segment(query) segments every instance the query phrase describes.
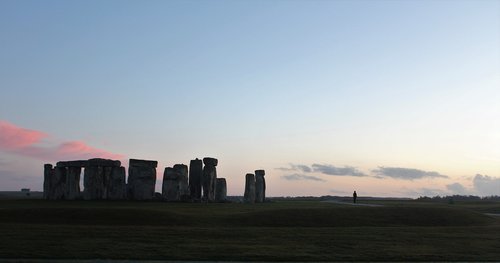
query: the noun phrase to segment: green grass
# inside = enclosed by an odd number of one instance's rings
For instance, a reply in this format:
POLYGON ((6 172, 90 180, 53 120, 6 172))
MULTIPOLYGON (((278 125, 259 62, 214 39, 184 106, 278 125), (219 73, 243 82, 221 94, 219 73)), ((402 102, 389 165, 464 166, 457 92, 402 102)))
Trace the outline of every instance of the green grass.
POLYGON ((316 202, 281 202, 251 205, 239 204, 193 204, 141 202, 52 202, 39 200, 0 201, 0 258, 81 259, 152 259, 175 260, 233 260, 300 261, 365 260, 397 261, 416 260, 463 260, 467 261, 488 260, 500 260, 500 220, 480 213, 500 204, 461 204, 447 205, 419 204, 412 201, 388 204, 382 207, 358 207, 316 202))

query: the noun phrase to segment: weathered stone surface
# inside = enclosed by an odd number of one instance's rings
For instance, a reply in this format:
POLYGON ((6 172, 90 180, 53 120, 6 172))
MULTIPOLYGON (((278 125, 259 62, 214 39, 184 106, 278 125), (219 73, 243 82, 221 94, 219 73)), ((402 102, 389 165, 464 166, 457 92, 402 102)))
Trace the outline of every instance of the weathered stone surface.
POLYGON ((180 201, 179 180, 180 175, 174 168, 170 167, 166 167, 164 171, 162 189, 162 196, 164 200, 169 201, 180 201))
POLYGON ((121 162, 118 160, 103 159, 99 158, 95 158, 93 159, 89 159, 86 164, 86 166, 95 166, 112 167, 119 167, 121 166, 121 162))
POLYGON ((213 158, 204 158, 203 161, 205 164, 203 171, 202 183, 203 187, 203 199, 206 201, 210 202, 214 202, 215 200, 216 183, 217 175, 216 171, 217 159, 213 158))
POLYGON ((129 166, 129 172, 127 188, 129 198, 133 200, 149 200, 153 199, 155 187, 156 179, 156 173, 157 161, 139 160, 134 159, 130 159, 129 166))
POLYGON ((65 199, 68 200, 74 200, 80 198, 80 183, 81 167, 69 167, 67 168, 66 181, 66 188, 65 199))
POLYGON ((203 157, 203 162, 205 165, 216 166, 218 165, 218 160, 216 158, 206 157, 204 159, 203 157))
POLYGON ((247 203, 254 203, 255 201, 255 178, 254 174, 252 174, 248 173, 247 175, 246 173, 246 179, 244 197, 244 202, 247 203))
POLYGON ((130 159, 129 162, 129 166, 143 167, 152 168, 157 168, 158 161, 146 160, 134 159, 130 159))
POLYGON ((203 168, 203 164, 202 160, 196 159, 190 161, 189 174, 189 188, 191 197, 195 200, 201 200, 202 180, 203 168))
POLYGON ((87 160, 77 160, 73 161, 63 161, 57 162, 56 166, 59 167, 85 167, 87 163, 87 160))
POLYGON ((84 168, 84 191, 83 196, 85 200, 95 200, 106 199, 105 180, 105 174, 104 167, 98 166, 89 166, 84 168))
POLYGON ((52 194, 52 181, 54 177, 54 170, 52 164, 45 164, 44 167, 44 172, 43 197, 45 199, 53 199, 51 198, 52 194))
POLYGON ((53 180, 51 180, 51 197, 50 199, 54 200, 58 200, 65 199, 66 190, 67 168, 65 167, 59 167, 55 166, 53 180))
POLYGON ((178 173, 179 177, 178 176, 179 184, 179 193, 181 197, 189 196, 189 192, 188 175, 188 169, 187 165, 181 164, 177 164, 172 168, 178 173))
POLYGON ((263 170, 256 170, 255 173, 255 202, 257 203, 261 203, 265 201, 265 177, 264 179, 265 171, 263 170))
POLYGON ((227 199, 227 188, 226 179, 224 178, 217 178, 216 181, 216 192, 215 201, 218 202, 225 202, 227 199))
POLYGON ((126 181, 125 168, 123 167, 112 167, 111 171, 110 176, 107 181, 107 199, 114 200, 122 200, 126 198, 126 181))

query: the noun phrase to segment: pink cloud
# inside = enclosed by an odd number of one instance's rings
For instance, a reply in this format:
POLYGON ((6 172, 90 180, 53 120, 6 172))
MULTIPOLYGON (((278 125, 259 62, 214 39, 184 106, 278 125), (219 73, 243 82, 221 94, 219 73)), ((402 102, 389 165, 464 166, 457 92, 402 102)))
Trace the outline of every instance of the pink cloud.
POLYGON ((39 131, 31 130, 18 127, 12 124, 5 121, 0 121, 0 149, 17 149, 27 147, 37 143, 44 138, 48 135, 39 131))
POLYGON ((53 161, 79 159, 101 158, 125 160, 125 155, 112 153, 104 150, 92 147, 81 141, 75 141, 63 142, 54 147, 42 147, 37 145, 40 141, 48 136, 47 134, 39 131, 31 130, 19 127, 5 121, 0 121, 0 150, 6 152, 12 153, 37 159, 48 161, 53 161))

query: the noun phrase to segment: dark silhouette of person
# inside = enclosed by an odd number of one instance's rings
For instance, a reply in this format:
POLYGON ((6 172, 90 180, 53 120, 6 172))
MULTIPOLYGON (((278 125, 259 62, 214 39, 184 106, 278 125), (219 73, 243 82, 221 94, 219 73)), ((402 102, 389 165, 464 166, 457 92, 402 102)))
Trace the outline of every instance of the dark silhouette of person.
POLYGON ((357 198, 357 194, 355 190, 353 193, 353 203, 356 203, 357 198))

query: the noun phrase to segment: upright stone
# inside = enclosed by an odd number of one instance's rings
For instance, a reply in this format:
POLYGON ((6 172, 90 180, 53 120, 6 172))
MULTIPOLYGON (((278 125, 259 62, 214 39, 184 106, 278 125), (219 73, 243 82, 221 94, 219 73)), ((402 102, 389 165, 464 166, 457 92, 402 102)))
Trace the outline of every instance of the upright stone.
POLYGON ((53 199, 52 196, 52 181, 54 178, 54 170, 52 164, 45 164, 44 167, 44 175, 43 194, 43 198, 48 200, 49 199, 53 199))
POLYGON ((95 166, 86 166, 84 170, 84 192, 83 196, 85 200, 96 200, 105 199, 106 194, 105 183, 105 172, 104 167, 100 166, 95 166))
POLYGON ((156 174, 157 161, 131 159, 129 159, 129 166, 128 189, 129 198, 133 200, 153 200, 155 190, 156 174))
POLYGON ((164 171, 162 186, 162 198, 167 201, 178 201, 180 200, 179 181, 180 174, 173 168, 171 167, 166 167, 164 171))
POLYGON ((181 200, 185 200, 188 199, 189 195, 188 174, 188 169, 187 165, 181 164, 177 164, 173 166, 173 168, 178 175, 178 183, 179 195, 181 200))
POLYGON ((263 170, 256 170, 255 173, 255 202, 259 203, 263 203, 265 200, 265 192, 266 188, 264 174, 265 176, 265 171, 263 170))
POLYGON ((119 167, 112 167, 110 177, 108 181, 107 192, 107 198, 111 200, 122 200, 126 198, 126 181, 125 168, 121 166, 119 167))
POLYGON ((201 200, 202 194, 201 189, 202 191, 202 183, 201 185, 203 170, 203 162, 197 158, 195 160, 191 160, 190 162, 189 171, 189 185, 190 195, 192 199, 197 200, 201 200))
POLYGON ((65 199, 66 195, 66 185, 67 173, 67 169, 66 167, 62 167, 56 166, 54 170, 54 176, 52 181, 51 179, 52 198, 50 199, 57 200, 65 199))
POLYGON ((226 179, 224 178, 217 178, 216 181, 216 192, 215 201, 218 202, 225 202, 227 199, 227 188, 226 179))
POLYGON ((67 173, 66 178, 67 176, 66 185, 66 192, 65 196, 67 200, 74 200, 80 198, 80 183, 81 167, 73 166, 71 167, 67 167, 67 173))
POLYGON ((214 202, 215 200, 215 191, 217 174, 216 171, 216 167, 218 163, 218 160, 214 158, 207 157, 202 160, 205 165, 203 169, 203 199, 206 201, 210 202, 214 202))
POLYGON ((254 203, 255 201, 255 178, 254 174, 252 174, 248 173, 247 175, 246 173, 246 179, 244 197, 244 202, 247 203, 254 203))

